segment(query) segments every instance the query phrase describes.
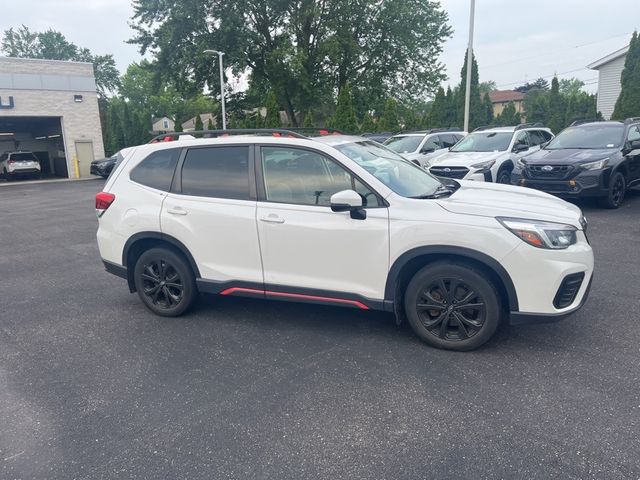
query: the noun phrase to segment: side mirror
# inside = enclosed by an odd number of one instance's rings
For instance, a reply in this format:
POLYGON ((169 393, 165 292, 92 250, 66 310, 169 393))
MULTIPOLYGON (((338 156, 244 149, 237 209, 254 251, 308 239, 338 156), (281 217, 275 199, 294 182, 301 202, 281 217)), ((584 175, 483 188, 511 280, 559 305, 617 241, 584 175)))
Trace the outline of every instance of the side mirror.
POLYGON ((427 147, 422 149, 421 149, 420 153, 426 154, 431 153, 435 151, 435 150, 436 149, 427 147))
POLYGON ((344 190, 331 195, 330 202, 331 210, 335 212, 350 212, 351 218, 355 219, 364 220, 366 217, 366 212, 363 208, 363 203, 362 198, 358 193, 353 190, 344 190))
POLYGON ((513 147, 512 151, 516 153, 522 152, 528 150, 529 148, 529 146, 524 144, 517 144, 513 147))
POLYGON ((636 140, 634 140, 630 142, 628 142, 628 150, 631 151, 638 149, 640 149, 640 139, 636 140))

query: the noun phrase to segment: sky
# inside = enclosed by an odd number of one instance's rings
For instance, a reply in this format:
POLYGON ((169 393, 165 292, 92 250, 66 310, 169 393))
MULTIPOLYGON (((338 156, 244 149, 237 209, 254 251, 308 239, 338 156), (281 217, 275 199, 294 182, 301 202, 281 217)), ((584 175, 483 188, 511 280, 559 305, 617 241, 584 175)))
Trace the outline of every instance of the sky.
MULTIPOLYGON (((639 0, 476 0, 474 50, 479 66, 480 81, 494 80, 500 89, 511 89, 528 81, 543 77, 550 80, 555 73, 561 78, 575 77, 584 81, 588 90, 595 92, 597 88, 597 72, 587 69, 586 65, 626 45, 634 29, 640 28, 639 0)), ((62 32, 69 40, 98 54, 113 53, 119 70, 124 71, 129 64, 141 58, 135 46, 125 43, 134 34, 128 24, 133 11, 130 0, 18 0, 3 10, 0 20, 0 31, 23 24, 36 31, 51 28, 62 32)), ((449 79, 446 84, 458 84, 469 32, 469 0, 441 0, 442 8, 449 14, 449 23, 454 31, 452 37, 446 41, 440 60, 445 66, 449 79)))

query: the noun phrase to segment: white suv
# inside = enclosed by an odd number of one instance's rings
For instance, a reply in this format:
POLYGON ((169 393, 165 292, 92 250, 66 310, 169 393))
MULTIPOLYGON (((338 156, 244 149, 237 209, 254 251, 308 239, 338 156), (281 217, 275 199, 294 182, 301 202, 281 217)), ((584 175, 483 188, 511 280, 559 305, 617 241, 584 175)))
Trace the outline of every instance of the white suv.
POLYGON ((586 223, 578 207, 543 192, 519 187, 450 180, 446 185, 422 169, 373 141, 338 134, 312 140, 290 132, 266 137, 260 132, 252 135, 194 139, 144 145, 123 150, 103 192, 97 194, 98 246, 107 271, 127 279, 131 293, 137 291, 143 303, 152 311, 162 316, 177 316, 190 309, 199 292, 325 304, 394 312, 399 320, 406 317, 417 334, 432 346, 467 351, 487 342, 502 319, 510 319, 512 324, 553 321, 578 310, 585 302, 593 274, 593 253, 585 235, 586 223))
POLYGON ((430 161, 429 170, 432 174, 443 177, 511 184, 511 173, 520 158, 539 149, 541 145, 553 138, 552 132, 540 124, 523 124, 513 127, 481 127, 476 129, 453 147, 447 152, 430 161))
POLYGON ((38 159, 32 152, 26 151, 18 151, 14 152, 5 152, 0 157, 0 170, 7 181, 12 180, 18 177, 40 177, 41 173, 41 167, 38 159))
POLYGON ((429 160, 445 153, 460 140, 465 137, 466 133, 457 129, 432 129, 428 130, 404 132, 393 136, 384 142, 384 145, 414 163, 423 167, 429 167, 429 160))

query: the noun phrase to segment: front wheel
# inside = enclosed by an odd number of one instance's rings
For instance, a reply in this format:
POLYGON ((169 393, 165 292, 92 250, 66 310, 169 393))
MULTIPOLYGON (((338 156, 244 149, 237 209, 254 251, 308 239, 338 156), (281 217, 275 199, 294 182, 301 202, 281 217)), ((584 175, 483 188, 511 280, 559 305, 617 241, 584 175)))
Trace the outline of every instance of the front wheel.
POLYGON ((153 248, 143 253, 136 262, 134 272, 134 282, 139 296, 147 308, 157 315, 172 317, 178 316, 190 309, 197 297, 197 290, 194 276, 191 269, 183 257, 165 248, 153 248))
POLYGON ((620 172, 616 172, 611 176, 607 196, 603 198, 601 202, 603 207, 611 209, 617 209, 623 202, 626 190, 626 181, 624 175, 620 172))
POLYGON ((496 183, 505 184, 511 184, 511 171, 506 168, 502 168, 498 171, 496 179, 496 183))
POLYGON ((465 351, 477 348, 490 339, 499 324, 501 312, 499 297, 494 285, 478 271, 469 266, 454 262, 449 261, 434 263, 426 266, 416 273, 406 289, 404 301, 406 314, 413 329, 420 338, 435 347, 453 350, 465 351))

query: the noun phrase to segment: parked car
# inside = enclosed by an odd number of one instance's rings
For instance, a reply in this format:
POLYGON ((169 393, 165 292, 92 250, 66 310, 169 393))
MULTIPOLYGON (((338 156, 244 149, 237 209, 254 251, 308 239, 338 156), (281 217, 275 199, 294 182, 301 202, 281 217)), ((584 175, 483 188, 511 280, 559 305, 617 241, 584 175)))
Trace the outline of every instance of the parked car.
POLYGON ((563 131, 538 151, 518 160, 512 175, 512 183, 541 190, 565 198, 597 197, 605 208, 618 208, 623 202, 627 188, 640 183, 640 118, 630 118, 623 122, 611 121, 576 123, 563 131))
POLYGON ((360 137, 333 135, 311 140, 298 134, 237 136, 227 129, 226 136, 149 144, 122 150, 118 165, 95 200, 99 223, 97 242, 106 270, 123 278, 150 311, 163 316, 180 316, 192 307, 198 292, 306 302, 394 312, 400 320, 406 316, 417 335, 432 346, 468 351, 488 341, 503 318, 514 324, 545 322, 560 319, 580 308, 586 300, 593 272, 593 254, 585 235, 586 222, 579 208, 547 193, 519 187, 450 180, 445 183, 376 142, 360 137))
POLYGON ((115 165, 117 160, 117 154, 110 157, 96 160, 92 161, 90 167, 90 173, 93 175, 100 176, 106 178, 109 176, 115 165))
POLYGON ((363 133, 361 136, 377 142, 382 144, 392 136, 393 136, 393 132, 379 132, 375 133, 363 133))
POLYGON ((8 181, 18 178, 35 177, 40 179, 41 173, 41 167, 38 159, 31 151, 15 151, 13 152, 5 152, 0 157, 0 168, 5 179, 8 181))
POLYGON ((385 141, 384 145, 402 156, 423 167, 429 167, 429 160, 445 153, 467 134, 459 129, 430 129, 428 130, 405 132, 395 135, 385 141))
POLYGON ((450 151, 431 160, 429 170, 432 174, 443 177, 511 184, 511 174, 519 158, 538 149, 540 145, 553 138, 552 132, 540 124, 523 124, 513 127, 479 127, 452 147, 450 151))

